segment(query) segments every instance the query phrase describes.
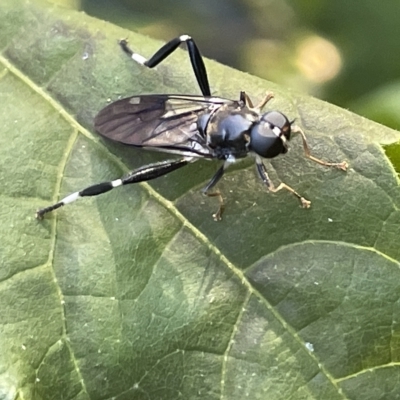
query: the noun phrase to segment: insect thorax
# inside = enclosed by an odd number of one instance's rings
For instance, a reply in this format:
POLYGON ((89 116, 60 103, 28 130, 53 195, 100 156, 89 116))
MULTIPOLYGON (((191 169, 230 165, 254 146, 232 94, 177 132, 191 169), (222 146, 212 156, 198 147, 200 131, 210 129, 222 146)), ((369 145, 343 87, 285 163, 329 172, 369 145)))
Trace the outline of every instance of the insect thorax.
POLYGON ((221 159, 225 159, 230 156, 237 158, 245 157, 248 153, 249 131, 253 124, 258 120, 259 116, 255 113, 247 109, 232 110, 228 107, 224 107, 212 114, 207 114, 208 118, 202 117, 199 122, 205 130, 209 147, 214 150, 216 156, 221 159))

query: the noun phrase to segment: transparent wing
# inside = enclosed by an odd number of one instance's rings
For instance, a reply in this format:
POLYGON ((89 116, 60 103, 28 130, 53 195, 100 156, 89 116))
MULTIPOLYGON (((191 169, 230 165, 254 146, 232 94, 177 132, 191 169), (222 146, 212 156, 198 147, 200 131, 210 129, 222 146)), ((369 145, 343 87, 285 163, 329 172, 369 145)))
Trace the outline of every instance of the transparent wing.
POLYGON ((144 95, 135 96, 115 101, 101 110, 95 118, 95 128, 99 134, 115 141, 134 146, 146 147, 179 154, 188 154, 194 156, 212 157, 212 152, 207 145, 207 138, 197 129, 197 120, 203 115, 214 111, 223 105, 239 105, 235 101, 214 97, 169 95, 144 95))

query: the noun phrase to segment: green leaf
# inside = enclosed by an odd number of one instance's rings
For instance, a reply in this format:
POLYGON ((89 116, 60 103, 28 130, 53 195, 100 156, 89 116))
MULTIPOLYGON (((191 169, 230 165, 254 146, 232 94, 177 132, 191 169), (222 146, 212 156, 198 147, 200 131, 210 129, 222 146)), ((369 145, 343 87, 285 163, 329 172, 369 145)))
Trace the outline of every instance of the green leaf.
POLYGON ((198 192, 218 167, 217 163, 200 162, 147 184, 134 185, 94 198, 76 202, 37 222, 34 211, 90 184, 117 178, 129 169, 160 159, 163 155, 104 144, 92 130, 93 116, 110 100, 129 95, 148 93, 198 93, 186 52, 179 51, 153 71, 134 64, 119 50, 116 39, 128 36, 131 46, 143 55, 152 55, 160 43, 75 12, 41 3, 4 0, 0 6, 0 115, 1 233, 0 306, 0 398, 5 399, 206 399, 393 399, 399 397, 400 319, 399 297, 400 287, 400 193, 397 176, 380 145, 400 141, 399 133, 328 104, 287 90, 208 60, 207 64, 213 94, 235 99, 243 89, 257 102, 268 89, 275 92, 274 108, 284 112, 306 130, 314 156, 335 161, 348 160, 350 167, 348 173, 319 166, 305 159, 299 137, 292 140, 290 154, 272 161, 268 168, 274 182, 284 181, 312 201, 312 208, 304 211, 289 193, 268 194, 255 175, 252 163, 244 162, 231 169, 219 187, 228 199, 223 222, 215 223, 211 217, 217 204, 198 192))

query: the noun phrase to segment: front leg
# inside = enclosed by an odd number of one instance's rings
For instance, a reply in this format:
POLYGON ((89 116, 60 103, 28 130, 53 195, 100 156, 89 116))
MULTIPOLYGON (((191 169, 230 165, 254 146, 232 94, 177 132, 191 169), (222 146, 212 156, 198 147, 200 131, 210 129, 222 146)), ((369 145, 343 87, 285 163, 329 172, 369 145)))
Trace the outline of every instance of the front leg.
POLYGON ((269 191, 275 193, 283 189, 287 190, 294 195, 299 199, 301 203, 303 208, 308 208, 311 206, 311 202, 303 197, 292 188, 284 183, 283 182, 278 185, 278 187, 275 187, 269 178, 267 172, 266 168, 261 159, 257 156, 256 161, 257 170, 261 179, 267 187, 269 191))
POLYGON ((301 128, 297 126, 293 126, 291 130, 292 133, 296 134, 300 134, 300 135, 302 139, 303 147, 305 154, 306 157, 311 160, 321 165, 329 167, 334 167, 340 169, 344 171, 347 171, 348 165, 349 164, 345 161, 338 163, 333 163, 324 161, 312 156, 308 145, 306 137, 304 133, 301 128))

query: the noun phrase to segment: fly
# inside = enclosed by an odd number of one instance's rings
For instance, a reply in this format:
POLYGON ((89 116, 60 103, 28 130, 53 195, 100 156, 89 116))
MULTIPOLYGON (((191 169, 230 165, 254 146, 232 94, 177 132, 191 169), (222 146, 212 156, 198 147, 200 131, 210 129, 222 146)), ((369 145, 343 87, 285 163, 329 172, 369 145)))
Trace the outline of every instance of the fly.
POLYGON ((276 192, 285 189, 297 197, 304 208, 309 208, 311 203, 284 182, 275 187, 269 178, 263 160, 273 158, 288 151, 288 144, 293 134, 299 134, 302 140, 305 156, 311 160, 324 166, 338 168, 346 171, 348 165, 345 161, 338 163, 325 162, 311 155, 304 132, 279 111, 261 112, 274 95, 268 93, 258 105, 254 106, 246 92, 240 92, 239 100, 230 100, 212 96, 204 63, 198 47, 190 36, 183 35, 170 41, 162 47, 148 60, 129 48, 126 39, 119 42, 122 50, 138 63, 149 68, 155 67, 178 48, 181 43, 186 43, 191 65, 203 96, 183 95, 148 95, 134 96, 115 101, 100 111, 94 119, 94 128, 102 136, 127 145, 156 150, 181 156, 180 158, 158 162, 141 167, 116 180, 96 184, 69 195, 53 205, 40 209, 35 214, 39 220, 46 214, 82 197, 100 195, 120 186, 152 180, 183 167, 200 159, 213 159, 220 160, 222 164, 215 174, 201 191, 205 195, 219 198, 219 208, 213 216, 214 220, 220 220, 225 207, 222 195, 215 187, 229 165, 239 159, 249 156, 254 158, 258 174, 269 191, 276 192))

